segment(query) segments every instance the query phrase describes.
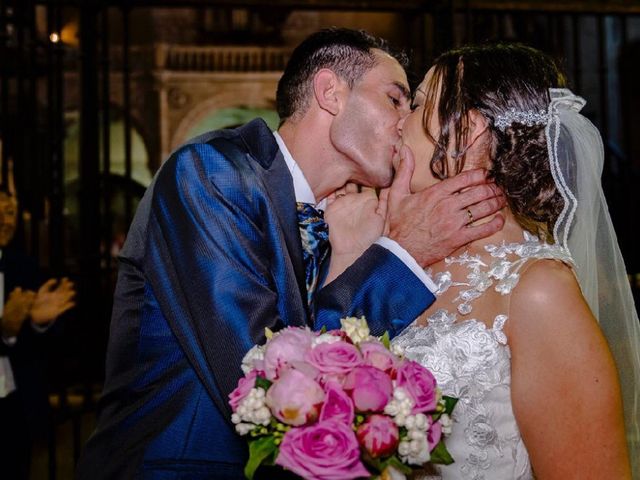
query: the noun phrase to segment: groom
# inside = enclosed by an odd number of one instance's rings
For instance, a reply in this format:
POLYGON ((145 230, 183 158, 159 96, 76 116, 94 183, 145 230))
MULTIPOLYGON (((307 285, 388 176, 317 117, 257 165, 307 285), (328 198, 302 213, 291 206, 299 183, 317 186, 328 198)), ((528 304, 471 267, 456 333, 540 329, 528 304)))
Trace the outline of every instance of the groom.
MULTIPOLYGON (((469 241, 501 229, 500 220, 467 229, 468 216, 483 217, 503 206, 480 172, 458 176, 454 183, 446 180, 426 193, 410 194, 407 188, 394 186, 388 205, 389 235, 378 240, 343 274, 308 297, 317 282, 317 271, 310 267, 319 255, 303 250, 299 220, 308 228, 312 222, 303 218, 319 202, 349 181, 370 186, 390 186, 393 175, 392 160, 399 137, 397 124, 409 111, 409 91, 404 68, 381 41, 361 32, 332 28, 310 36, 294 52, 278 86, 277 103, 282 125, 275 135, 260 119, 234 130, 207 133, 181 147, 165 162, 140 204, 121 255, 107 358, 106 381, 96 430, 87 445, 76 471, 80 479, 179 478, 240 479, 247 456, 245 441, 234 432, 227 397, 241 375, 240 361, 250 346, 264 341, 265 326, 273 330, 292 325, 337 328, 341 317, 365 315, 374 334, 396 334, 432 303, 431 282, 421 269, 469 241), (428 251, 415 248, 430 240, 428 251), (461 188, 467 188, 465 195, 454 195, 461 188)), ((411 169, 408 161, 399 166, 405 184, 411 169)))

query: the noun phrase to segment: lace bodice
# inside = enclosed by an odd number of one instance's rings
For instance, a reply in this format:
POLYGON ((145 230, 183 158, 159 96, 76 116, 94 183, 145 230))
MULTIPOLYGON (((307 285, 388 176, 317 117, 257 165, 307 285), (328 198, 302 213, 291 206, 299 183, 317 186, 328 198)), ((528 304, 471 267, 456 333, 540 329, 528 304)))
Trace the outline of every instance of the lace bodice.
POLYGON ((455 461, 452 465, 439 468, 442 479, 505 480, 534 478, 527 453, 518 429, 512 409, 510 393, 511 374, 509 344, 503 328, 508 319, 508 311, 491 311, 508 305, 508 297, 518 283, 522 267, 531 259, 555 259, 571 264, 571 258, 566 250, 558 246, 543 244, 531 235, 525 234, 524 242, 486 246, 481 254, 472 255, 466 252, 459 256, 445 259, 443 270, 431 273, 438 287, 436 305, 424 326, 414 323, 394 340, 394 344, 403 348, 407 357, 424 365, 434 373, 444 394, 458 397, 459 401, 453 414, 453 432, 445 441, 455 461), (476 311, 473 306, 489 295, 495 295, 499 301, 484 302, 476 311))

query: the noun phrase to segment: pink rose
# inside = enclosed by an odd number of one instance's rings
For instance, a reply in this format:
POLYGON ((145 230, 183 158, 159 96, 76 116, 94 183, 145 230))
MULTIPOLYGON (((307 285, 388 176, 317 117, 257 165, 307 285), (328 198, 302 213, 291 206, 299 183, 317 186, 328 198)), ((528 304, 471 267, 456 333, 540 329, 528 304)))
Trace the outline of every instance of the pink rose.
POLYGON ((322 343, 309 350, 306 355, 306 361, 317 368, 322 374, 341 375, 345 375, 355 367, 362 363, 362 358, 358 348, 351 344, 342 341, 331 343, 322 343))
POLYGON ((399 443, 399 429, 393 420, 389 417, 385 415, 374 414, 368 417, 365 422, 358 427, 356 434, 360 445, 374 458, 389 456, 394 453, 399 443))
POLYGON ((351 427, 337 420, 328 420, 305 427, 290 429, 284 436, 280 447, 278 456, 275 463, 287 469, 304 478, 322 480, 349 480, 364 477, 368 478, 371 474, 367 471, 360 459, 360 451, 357 439, 351 427))
POLYGON ((285 424, 296 426, 302 425, 316 420, 321 406, 324 400, 325 394, 322 388, 316 381, 297 370, 290 369, 283 372, 279 379, 272 384, 266 395, 266 403, 273 415, 285 424))
POLYGON ((431 417, 427 417, 431 420, 431 424, 427 433, 427 438, 429 449, 431 452, 439 442, 442 436, 442 426, 440 422, 432 422, 431 417))
POLYGON ((277 334, 266 344, 264 354, 264 368, 266 376, 269 380, 273 380, 277 378, 283 368, 293 362, 304 360, 305 354, 311 347, 311 342, 314 336, 312 332, 306 329, 294 327, 290 327, 282 330, 277 334))
POLYGON ((354 403, 356 410, 360 412, 375 412, 382 411, 389 401, 391 397, 393 388, 391 379, 386 373, 374 367, 364 365, 355 368, 346 377, 343 388, 351 397, 354 403))
POLYGON ((396 387, 402 387, 413 401, 414 405, 412 412, 414 414, 432 411, 436 408, 437 402, 437 386, 436 379, 430 371, 414 361, 404 361, 397 370, 396 387))
POLYGON ((337 420, 347 425, 352 426, 354 419, 354 408, 353 403, 348 395, 344 391, 338 383, 332 381, 325 384, 325 400, 320 413, 319 421, 322 422, 326 420, 333 419, 337 420))
POLYGON ((375 367, 389 374, 391 374, 396 366, 396 362, 397 360, 394 354, 389 351, 384 345, 378 342, 367 341, 365 342, 361 342, 359 346, 364 360, 364 364, 375 367))
POLYGON ((244 377, 240 378, 238 382, 238 386, 229 394, 229 404, 231 407, 233 412, 235 413, 239 405, 242 401, 249 393, 255 385, 255 381, 258 374, 257 370, 252 370, 244 377))

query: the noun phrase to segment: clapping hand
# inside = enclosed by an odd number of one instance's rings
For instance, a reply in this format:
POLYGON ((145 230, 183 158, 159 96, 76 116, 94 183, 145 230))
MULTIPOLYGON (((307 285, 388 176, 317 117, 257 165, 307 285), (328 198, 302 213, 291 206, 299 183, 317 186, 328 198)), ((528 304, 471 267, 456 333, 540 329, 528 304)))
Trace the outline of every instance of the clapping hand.
POLYGON ((36 294, 35 292, 18 287, 11 291, 4 305, 1 324, 2 336, 6 338, 17 336, 25 320, 28 316, 33 304, 36 294))
POLYGON ((37 325, 46 325, 71 308, 75 305, 74 299, 75 293, 75 288, 73 283, 67 278, 63 278, 59 281, 52 278, 43 284, 36 293, 31 307, 30 314, 32 322, 37 325))

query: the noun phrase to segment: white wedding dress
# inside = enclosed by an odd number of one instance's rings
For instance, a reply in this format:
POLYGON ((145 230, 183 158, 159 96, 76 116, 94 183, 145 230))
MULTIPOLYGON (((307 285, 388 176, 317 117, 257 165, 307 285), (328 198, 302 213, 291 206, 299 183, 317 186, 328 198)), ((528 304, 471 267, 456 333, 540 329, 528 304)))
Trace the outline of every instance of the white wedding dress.
POLYGON ((518 283, 521 274, 534 259, 552 259, 572 264, 571 258, 566 250, 558 246, 543 244, 527 233, 521 243, 503 243, 499 245, 489 245, 440 262, 440 271, 430 272, 438 287, 436 303, 427 312, 426 325, 419 319, 393 340, 404 349, 406 357, 422 364, 433 372, 443 393, 460 399, 453 413, 452 434, 445 438, 445 443, 455 462, 448 466, 437 466, 441 479, 497 480, 530 479, 534 478, 526 449, 518 429, 512 408, 510 392, 510 348, 503 328, 508 319, 509 297, 518 283))

